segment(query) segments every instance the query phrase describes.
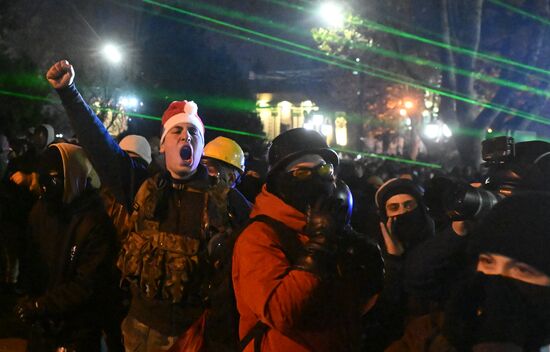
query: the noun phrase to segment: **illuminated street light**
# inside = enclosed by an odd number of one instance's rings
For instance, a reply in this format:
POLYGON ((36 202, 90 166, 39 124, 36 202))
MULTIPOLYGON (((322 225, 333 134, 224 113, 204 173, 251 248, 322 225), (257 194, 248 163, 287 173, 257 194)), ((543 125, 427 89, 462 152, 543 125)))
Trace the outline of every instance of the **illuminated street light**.
POLYGON ((407 99, 404 103, 404 106, 406 109, 410 109, 414 107, 414 103, 412 101, 408 100, 407 99))
POLYGON ((345 18, 342 8, 334 3, 330 2, 322 5, 319 12, 320 16, 323 20, 329 27, 336 28, 341 28, 344 26, 344 22, 345 18))
POLYGON ((103 48, 102 52, 105 58, 110 62, 114 64, 119 64, 122 60, 122 54, 119 48, 115 45, 111 43, 107 43, 103 48))
POLYGON ((405 109, 400 109, 399 112, 400 115, 403 116, 407 116, 407 110, 405 109))

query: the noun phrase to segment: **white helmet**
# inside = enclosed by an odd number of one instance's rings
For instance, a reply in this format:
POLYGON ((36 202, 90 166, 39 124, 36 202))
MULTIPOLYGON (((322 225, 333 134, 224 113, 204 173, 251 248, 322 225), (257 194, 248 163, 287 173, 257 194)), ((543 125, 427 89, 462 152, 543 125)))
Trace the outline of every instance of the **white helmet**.
POLYGON ((128 135, 122 139, 119 143, 120 148, 127 152, 131 152, 136 154, 144 160, 149 164, 151 163, 152 159, 151 152, 151 148, 149 143, 144 137, 137 135, 128 135))

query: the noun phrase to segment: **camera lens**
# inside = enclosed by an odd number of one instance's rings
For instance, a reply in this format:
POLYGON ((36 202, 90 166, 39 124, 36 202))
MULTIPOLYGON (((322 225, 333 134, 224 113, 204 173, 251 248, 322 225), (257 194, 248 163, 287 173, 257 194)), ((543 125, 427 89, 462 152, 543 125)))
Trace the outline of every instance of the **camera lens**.
POLYGON ((502 194, 481 188, 477 188, 467 185, 462 185, 456 188, 453 192, 449 192, 446 197, 446 206, 447 214, 454 220, 477 219, 482 217, 487 214, 496 203, 504 197, 502 194))

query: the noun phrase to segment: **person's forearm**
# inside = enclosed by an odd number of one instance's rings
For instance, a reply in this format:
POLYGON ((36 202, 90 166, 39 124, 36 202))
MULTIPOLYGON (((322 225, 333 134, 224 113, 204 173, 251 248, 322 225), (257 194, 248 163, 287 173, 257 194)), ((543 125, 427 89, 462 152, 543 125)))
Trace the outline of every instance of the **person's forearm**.
POLYGON ((107 130, 89 105, 85 102, 74 84, 72 84, 65 88, 59 89, 57 91, 67 112, 71 125, 77 136, 79 142, 86 151, 90 158, 101 180, 101 182, 109 187, 119 202, 127 206, 130 204, 135 190, 131 189, 131 183, 132 173, 135 166, 128 154, 121 149, 116 142, 109 134, 107 130))

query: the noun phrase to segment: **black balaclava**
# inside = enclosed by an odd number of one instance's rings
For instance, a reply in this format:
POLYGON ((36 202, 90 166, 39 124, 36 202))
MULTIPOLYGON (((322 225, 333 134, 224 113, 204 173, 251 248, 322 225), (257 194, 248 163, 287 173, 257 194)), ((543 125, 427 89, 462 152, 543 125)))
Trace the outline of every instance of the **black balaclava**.
POLYGON ((417 208, 409 212, 395 216, 393 218, 391 231, 406 249, 410 248, 430 237, 434 236, 434 225, 433 221, 429 216, 422 197, 422 191, 416 183, 410 180, 396 178, 388 181, 379 188, 376 194, 375 198, 381 220, 386 225, 388 218, 386 215, 386 202, 392 197, 399 194, 407 194, 412 196, 417 202, 417 208))
POLYGON ((392 226, 391 233, 395 235, 400 242, 401 242, 405 249, 411 248, 428 238, 434 236, 434 226, 433 222, 426 213, 419 205, 417 208, 409 212, 395 216, 392 222, 392 226))
POLYGON ((443 333, 453 345, 461 350, 471 350, 472 346, 483 343, 511 343, 530 351, 550 343, 550 287, 535 285, 511 278, 498 275, 488 275, 478 272, 456 287, 446 307, 443 333))
MULTIPOLYGON (((447 333, 456 341, 473 339, 472 343, 485 342, 512 342, 529 350, 550 343, 550 287, 538 285, 499 275, 487 275, 477 272, 473 277, 459 286, 449 304, 447 317, 448 325, 447 333)), ((550 195, 533 192, 510 196, 499 202, 482 220, 470 235, 470 253, 473 260, 483 253, 492 253, 504 256, 529 265, 550 277, 550 238, 547 233, 550 226, 550 195)))
POLYGON ((45 200, 57 203, 61 203, 64 195, 64 171, 62 158, 58 148, 48 148, 41 157, 39 168, 39 181, 42 192, 42 195, 45 200))
POLYGON ((303 213, 307 211, 308 207, 313 205, 320 199, 331 195, 334 190, 334 177, 324 177, 314 172, 308 179, 301 180, 293 176, 292 173, 287 172, 282 169, 268 176, 266 186, 268 191, 278 196, 286 203, 303 213))

